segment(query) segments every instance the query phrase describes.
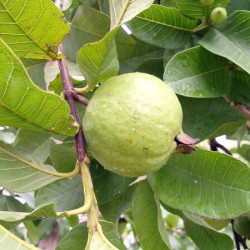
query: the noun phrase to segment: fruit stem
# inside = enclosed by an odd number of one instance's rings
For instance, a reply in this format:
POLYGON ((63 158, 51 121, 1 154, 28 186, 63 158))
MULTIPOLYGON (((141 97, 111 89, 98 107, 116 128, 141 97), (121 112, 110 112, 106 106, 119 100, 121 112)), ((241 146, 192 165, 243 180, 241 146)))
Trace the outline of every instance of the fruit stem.
POLYGON ((209 25, 211 21, 210 15, 211 16, 210 6, 206 6, 208 7, 205 7, 205 20, 206 24, 208 24, 209 25))
POLYGON ((84 192, 85 201, 83 206, 79 208, 72 210, 61 212, 56 213, 56 214, 58 217, 62 216, 62 215, 67 217, 80 214, 86 213, 89 211, 92 204, 92 198, 93 186, 91 178, 87 164, 86 165, 85 161, 81 162, 76 161, 78 162, 76 163, 80 168, 81 172, 81 176, 84 192))

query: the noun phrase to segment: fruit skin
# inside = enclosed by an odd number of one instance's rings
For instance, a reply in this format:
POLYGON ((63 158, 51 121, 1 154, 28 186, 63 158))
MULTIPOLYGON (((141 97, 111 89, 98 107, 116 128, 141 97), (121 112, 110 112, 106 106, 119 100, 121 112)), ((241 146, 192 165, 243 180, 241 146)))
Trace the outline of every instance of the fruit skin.
POLYGON ((234 228, 237 233, 242 236, 247 237, 245 238, 250 239, 250 215, 247 216, 235 219, 234 222, 234 228))
POLYGON ((83 119, 83 128, 88 148, 94 157, 107 169, 118 174, 125 176, 141 176, 156 171, 164 165, 176 146, 174 139, 176 135, 180 133, 182 121, 182 111, 181 106, 174 92, 161 80, 151 75, 143 73, 129 73, 110 78, 106 81, 96 90, 87 107, 85 115, 83 119))
POLYGON ((209 6, 213 4, 215 0, 200 0, 200 3, 205 6, 209 6))
POLYGON ((212 23, 218 24, 222 24, 220 23, 224 22, 227 17, 227 13, 225 8, 219 7, 218 7, 214 9, 213 10, 211 13, 211 20, 214 22, 212 23))

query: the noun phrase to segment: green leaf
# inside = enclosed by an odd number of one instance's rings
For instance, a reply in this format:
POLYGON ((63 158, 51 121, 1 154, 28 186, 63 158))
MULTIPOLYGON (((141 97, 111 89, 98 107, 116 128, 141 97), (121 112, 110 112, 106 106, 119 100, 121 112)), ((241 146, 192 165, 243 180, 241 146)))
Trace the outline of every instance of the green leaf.
POLYGON ((173 4, 173 0, 161 0, 160 3, 162 5, 169 7, 175 7, 174 2, 173 4))
POLYGON ((54 168, 58 171, 61 172, 68 172, 72 171, 75 167, 77 156, 76 150, 75 147, 75 142, 60 142, 53 139, 51 139, 50 142, 50 159, 54 168))
POLYGON ((220 233, 214 230, 199 217, 167 206, 164 204, 162 204, 164 208, 168 211, 181 217, 184 222, 186 233, 191 237, 194 242, 199 248, 199 249, 210 250, 210 249, 217 250, 223 249, 224 250, 228 250, 233 249, 233 242, 231 238, 227 235, 222 233, 220 233))
POLYGON ((225 94, 228 88, 229 76, 227 69, 228 64, 228 60, 221 57, 213 54, 199 46, 183 51, 177 54, 170 60, 165 69, 164 76, 163 75, 164 80, 177 94, 189 97, 209 98, 213 97, 217 97, 221 96, 225 94))
POLYGON ((248 73, 239 71, 233 71, 231 72, 231 76, 230 83, 231 81, 229 92, 228 90, 227 96, 233 101, 247 105, 249 108, 250 106, 250 99, 249 95, 250 91, 250 76, 248 73))
POLYGON ((10 227, 12 225, 16 226, 17 225, 24 220, 32 220, 39 219, 45 217, 56 217, 56 216, 53 204, 49 204, 42 207, 36 209, 31 212, 25 212, 5 211, 0 211, 0 221, 1 225, 6 225, 10 227))
POLYGON ((94 9, 87 6, 80 6, 77 11, 72 21, 71 26, 70 33, 66 35, 63 41, 63 46, 65 54, 69 60, 75 61, 76 59, 77 53, 82 46, 88 43, 92 43, 98 41, 104 37, 109 30, 110 22, 110 18, 104 14, 94 9))
POLYGON ((27 230, 27 236, 29 240, 29 242, 33 244, 37 244, 38 243, 40 239, 39 238, 39 231, 38 229, 32 221, 25 221, 25 223, 24 223, 27 230))
POLYGON ((216 28, 211 28, 206 34, 199 42, 204 48, 215 54, 219 55, 228 59, 239 66, 250 74, 250 48, 247 44, 246 37, 250 36, 250 12, 244 11, 236 11, 228 17, 225 22, 220 25, 216 28))
POLYGON ((1 70, 0 77, 0 122, 2 126, 23 127, 35 129, 43 129, 66 135, 74 136, 78 129, 78 126, 73 124, 73 118, 70 114, 70 111, 67 103, 59 97, 53 94, 45 92, 33 84, 21 62, 4 42, 0 40, 0 59, 1 57, 0 66, 1 70))
POLYGON ((59 10, 52 1, 46 0, 37 1, 27 0, 22 0, 18 1, 18 5, 15 1, 2 1, 0 3, 0 21, 1 25, 0 38, 4 40, 16 54, 20 57, 43 59, 56 59, 62 57, 57 55, 57 47, 61 42, 65 34, 69 32, 69 26, 63 18, 63 14, 59 10))
POLYGON ((111 30, 120 25, 130 20, 142 11, 150 7, 154 1, 155 0, 127 0, 123 1, 117 0, 110 0, 110 8, 111 26, 111 30))
POLYGON ((80 250, 84 250, 87 243, 88 235, 88 231, 86 223, 81 223, 72 228, 72 230, 71 230, 61 239, 56 248, 56 250, 64 250, 69 249, 80 250))
POLYGON ((210 249, 217 250, 232 250, 233 248, 233 242, 231 238, 228 235, 214 231, 205 227, 203 227, 194 223, 190 220, 188 219, 184 219, 185 228, 187 233, 192 239, 199 248, 203 250, 212 250, 210 249))
MULTIPOLYGON (((137 68, 145 61, 152 58, 161 58, 164 52, 164 49, 155 46, 144 42, 140 40, 135 37, 129 35, 124 32, 120 35, 118 30, 118 32, 116 38, 117 49, 118 57, 120 64, 120 74, 122 74, 131 72, 136 71, 137 68)), ((120 31, 122 31, 121 28, 120 31)))
POLYGON ((54 182, 38 190, 35 201, 35 206, 38 207, 44 206, 46 204, 50 204, 54 203, 55 209, 58 212, 75 209, 80 207, 83 205, 84 201, 83 187, 82 186, 80 174, 74 178, 70 180, 62 180, 54 182))
MULTIPOLYGON (((201 4, 199 0, 193 1, 195 0, 175 0, 176 7, 181 10, 184 14, 189 16, 193 18, 200 18, 200 19, 205 16, 205 7, 201 4)), ((211 9, 212 9, 218 6, 224 7, 231 1, 229 0, 215 0, 215 2, 211 5, 211 9)))
POLYGON ((213 219, 227 219, 234 218, 249 211, 250 203, 250 168, 244 163, 228 155, 196 148, 196 151, 189 155, 176 155, 172 156, 165 166, 157 172, 149 175, 149 183, 159 199, 169 206, 198 215, 213 219))
POLYGON ((118 27, 108 33, 101 41, 95 43, 87 44, 80 49, 77 56, 77 62, 81 71, 85 78, 88 84, 86 91, 93 90, 97 84, 106 80, 113 76, 117 75, 119 70, 119 65, 116 48, 115 41, 115 37, 118 27))
POLYGON ((146 250, 162 249, 171 249, 169 243, 161 213, 159 201, 155 198, 153 193, 147 181, 143 181, 138 183, 136 187, 135 192, 133 199, 133 216, 136 230, 140 243, 141 247, 146 250))
POLYGON ((196 24, 196 20, 188 18, 182 15, 180 11, 176 9, 158 5, 153 5, 149 8, 138 15, 132 20, 127 25, 132 32, 137 38, 154 45, 164 48, 174 48, 182 46, 186 44, 190 40, 191 36, 191 31, 195 28, 196 24))
POLYGON ((138 68, 136 71, 137 72, 144 72, 148 74, 154 75, 159 78, 162 79, 163 74, 164 70, 163 65, 163 59, 161 58, 154 58, 143 62, 138 68))
POLYGON ((21 192, 27 192, 35 190, 52 182, 59 179, 61 178, 45 172, 49 169, 39 161, 40 160, 33 156, 17 150, 11 146, 0 143, 0 159, 1 157, 0 166, 0 185, 12 191, 21 192))
POLYGON ((226 10, 227 8, 227 13, 230 14, 236 10, 245 10, 250 11, 250 0, 241 1, 235 0, 231 0, 229 4, 228 3, 226 10))
MULTIPOLYGON (((100 220, 100 223, 104 234, 107 239, 115 246, 120 250, 124 250, 127 248, 125 248, 119 235, 115 224, 114 223, 103 220, 100 220)), ((93 250, 99 249, 101 248, 93 248, 93 250)))
POLYGON ((207 138, 223 125, 233 122, 237 122, 237 126, 246 120, 232 107, 222 98, 207 98, 203 99, 182 97, 183 96, 178 96, 180 102, 182 107, 183 113, 183 131, 189 135, 194 138, 200 138, 200 142, 201 141, 207 138))
POLYGON ((100 206, 99 207, 101 213, 105 220, 115 223, 117 223, 120 216, 120 215, 130 207, 132 202, 132 196, 135 188, 131 187, 124 192, 113 200, 100 206))
POLYGON ((50 133, 42 132, 44 131, 39 131, 28 129, 22 128, 24 129, 19 129, 17 135, 16 140, 14 146, 17 151, 20 151, 25 154, 30 156, 31 158, 35 158, 37 162, 44 163, 47 158, 48 158, 49 154, 49 139, 51 135, 50 133))
POLYGON ((22 58, 21 60, 25 67, 32 81, 40 88, 44 90, 46 90, 46 84, 44 78, 44 68, 46 60, 42 60, 32 59, 22 58))
POLYGON ((0 239, 1 248, 4 249, 11 249, 28 250, 39 250, 39 248, 34 247, 34 246, 27 243, 16 236, 10 232, 1 225, 0 226, 0 239))
POLYGON ((0 197, 0 211, 14 211, 23 212, 27 212, 31 209, 26 205, 28 204, 23 204, 18 201, 18 200, 11 196, 6 196, 1 194, 0 197))
POLYGON ((91 160, 91 164, 90 169, 94 187, 94 189, 98 202, 99 205, 106 203, 111 201, 123 193, 129 188, 129 184, 130 184, 136 179, 134 178, 124 177, 113 173, 109 171, 104 169, 96 160, 92 159, 91 160))

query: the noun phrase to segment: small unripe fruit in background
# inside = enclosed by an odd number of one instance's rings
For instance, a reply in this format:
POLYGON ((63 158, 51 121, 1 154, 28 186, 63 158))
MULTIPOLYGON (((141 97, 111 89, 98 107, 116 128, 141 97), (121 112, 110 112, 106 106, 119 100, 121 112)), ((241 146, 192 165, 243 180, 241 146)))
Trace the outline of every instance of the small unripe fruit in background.
POLYGON ((209 6, 213 4, 215 0, 200 0, 200 3, 205 6, 209 6))
POLYGON ((212 23, 218 24, 222 24, 220 23, 224 22, 227 17, 227 13, 225 8, 219 7, 218 7, 214 9, 213 10, 211 13, 211 20, 214 22, 212 23))

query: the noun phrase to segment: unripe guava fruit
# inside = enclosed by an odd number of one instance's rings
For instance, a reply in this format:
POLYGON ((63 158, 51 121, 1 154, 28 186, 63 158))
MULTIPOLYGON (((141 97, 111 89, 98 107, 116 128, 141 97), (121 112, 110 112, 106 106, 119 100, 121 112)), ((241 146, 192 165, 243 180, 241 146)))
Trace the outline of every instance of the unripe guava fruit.
POLYGON ((143 73, 129 73, 110 78, 106 81, 98 88, 89 102, 83 121, 83 129, 89 151, 103 167, 111 171, 124 176, 141 176, 156 171, 164 165, 171 154, 176 147, 175 136, 180 133, 182 121, 182 111, 181 106, 174 92, 161 80, 154 76, 143 73))
POLYGON ((215 0, 200 0, 200 3, 205 6, 209 6, 213 4, 215 0))
POLYGON ((237 233, 242 236, 248 239, 250 239, 250 215, 247 216, 235 219, 234 222, 234 228, 237 233))
POLYGON ((214 22, 212 23, 218 24, 222 24, 220 23, 224 22, 227 17, 227 13, 225 8, 219 7, 218 7, 214 9, 213 10, 211 13, 211 20, 214 22))

